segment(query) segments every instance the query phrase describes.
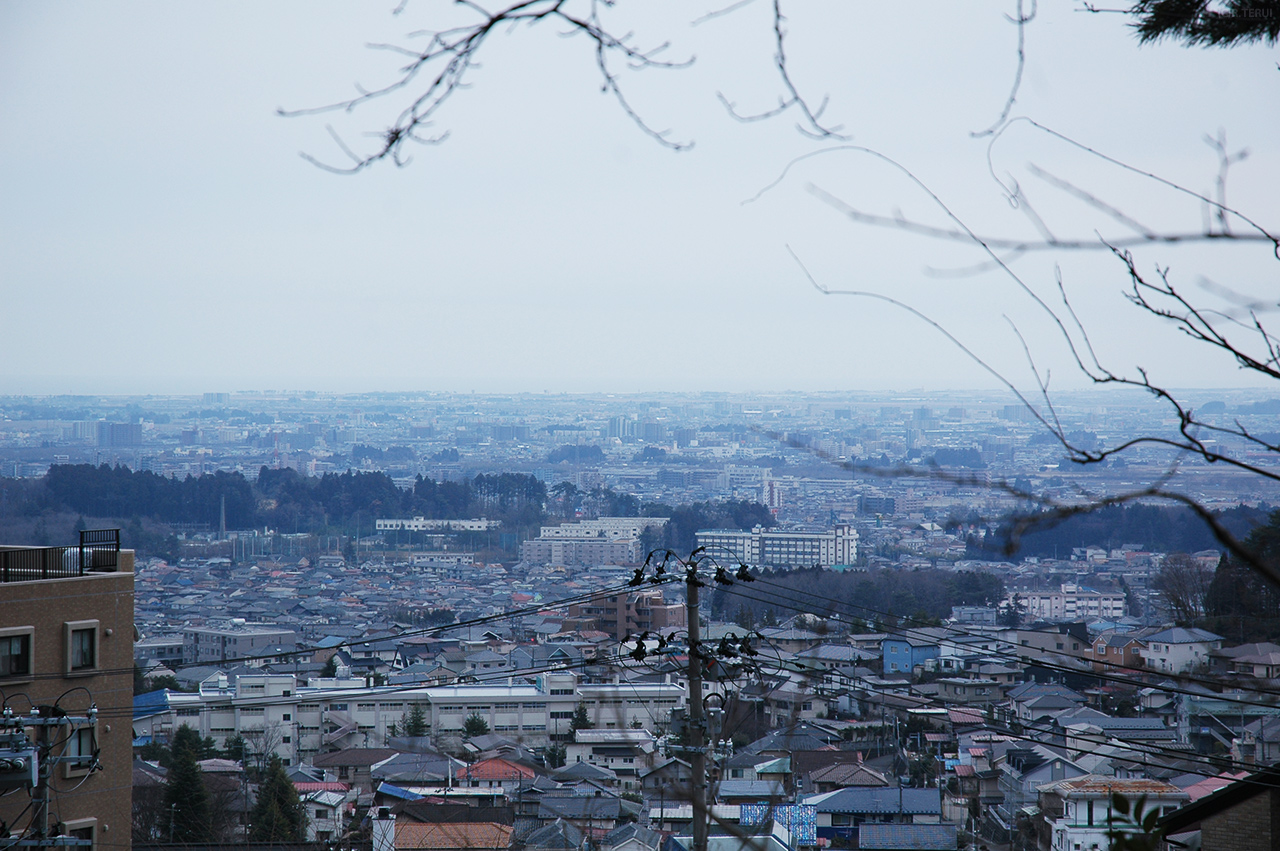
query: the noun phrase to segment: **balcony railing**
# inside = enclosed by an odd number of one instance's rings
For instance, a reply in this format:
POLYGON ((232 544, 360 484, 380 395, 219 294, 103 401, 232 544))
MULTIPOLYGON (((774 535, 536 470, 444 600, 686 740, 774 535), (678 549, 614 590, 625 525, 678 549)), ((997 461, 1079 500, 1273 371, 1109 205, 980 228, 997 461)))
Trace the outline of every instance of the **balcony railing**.
POLYGON ((0 549, 0 582, 15 582, 76 577, 94 573, 113 572, 117 570, 120 547, 119 529, 81 530, 80 543, 76 546, 0 549))

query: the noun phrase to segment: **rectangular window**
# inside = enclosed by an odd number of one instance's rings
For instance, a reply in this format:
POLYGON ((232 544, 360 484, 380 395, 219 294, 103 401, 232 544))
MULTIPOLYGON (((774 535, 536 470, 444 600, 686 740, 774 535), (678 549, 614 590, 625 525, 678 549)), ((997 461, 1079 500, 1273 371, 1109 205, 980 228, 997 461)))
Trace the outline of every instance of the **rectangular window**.
POLYGON ((68 649, 67 670, 72 673, 92 671, 98 668, 98 620, 69 622, 64 624, 68 649))
POLYGON ((89 818, 69 821, 64 824, 64 834, 71 838, 81 840, 88 840, 89 845, 79 845, 75 847, 81 851, 92 851, 96 846, 96 818, 89 818))
POLYGON ((64 763, 65 777, 71 777, 82 776, 89 773, 95 763, 96 739, 94 726, 86 726, 73 731, 68 737, 62 753, 63 756, 83 758, 64 763))
POLYGON ((34 627, 25 626, 13 628, 0 629, 0 678, 26 679, 32 677, 32 644, 34 627))

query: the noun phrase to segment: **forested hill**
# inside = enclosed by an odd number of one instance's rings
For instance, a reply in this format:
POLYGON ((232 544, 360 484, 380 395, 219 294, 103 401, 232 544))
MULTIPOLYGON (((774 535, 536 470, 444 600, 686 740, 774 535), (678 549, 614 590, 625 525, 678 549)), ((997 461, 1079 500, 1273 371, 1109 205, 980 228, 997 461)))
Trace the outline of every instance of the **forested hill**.
POLYGON ((47 511, 66 512, 101 518, 142 518, 161 523, 201 523, 217 528, 224 498, 227 526, 232 529, 266 527, 305 532, 342 529, 361 521, 368 532, 373 518, 418 516, 445 519, 486 516, 516 527, 543 522, 547 488, 536 477, 524 474, 479 475, 461 482, 439 482, 419 477, 411 488, 402 489, 385 473, 351 471, 308 478, 291 469, 262 469, 255 483, 238 473, 219 472, 173 480, 147 471, 135 472, 124 466, 54 465, 43 478, 34 480, 0 480, 0 511, 8 515, 32 515, 47 511))
MULTIPOLYGON (((1006 560, 1013 552, 1019 557, 1069 558, 1073 548, 1094 546, 1112 549, 1127 544, 1136 544, 1146 549, 1164 552, 1192 552, 1223 548, 1206 524, 1187 507, 1134 504, 1113 506, 1070 517, 1057 523, 1034 524, 1016 539, 1018 545, 1011 550, 1010 543, 1015 540, 1015 524, 1011 521, 1004 522, 982 541, 970 537, 967 549, 967 557, 991 560, 1006 560)), ((1241 541, 1255 528, 1266 522, 1271 509, 1241 506, 1218 512, 1219 522, 1241 541)))
POLYGON ((932 569, 857 571, 836 571, 814 568, 762 571, 755 583, 737 583, 727 588, 717 586, 712 595, 713 616, 733 620, 746 627, 770 625, 801 613, 840 620, 865 622, 872 628, 896 625, 904 620, 909 625, 921 625, 950 617, 953 605, 997 606, 1004 598, 1004 582, 989 573, 932 569))
POLYGON ((541 524, 583 516, 582 509, 594 507, 616 516, 670 516, 668 527, 651 542, 653 546, 692 550, 695 531, 707 528, 748 528, 775 522, 765 506, 745 501, 710 502, 679 506, 645 503, 605 488, 578 494, 577 500, 549 499, 546 485, 533 475, 518 473, 480 474, 466 480, 439 482, 419 476, 410 488, 400 488, 386 473, 349 471, 308 478, 294 470, 262 468, 253 483, 239 473, 220 472, 174 479, 121 466, 56 465, 41 479, 0 479, 0 518, 33 518, 58 514, 118 521, 126 530, 144 520, 151 524, 201 524, 216 530, 225 498, 227 529, 269 528, 286 532, 337 534, 371 534, 376 519, 420 516, 433 519, 485 518, 501 521, 503 531, 515 540, 537 535, 541 524))

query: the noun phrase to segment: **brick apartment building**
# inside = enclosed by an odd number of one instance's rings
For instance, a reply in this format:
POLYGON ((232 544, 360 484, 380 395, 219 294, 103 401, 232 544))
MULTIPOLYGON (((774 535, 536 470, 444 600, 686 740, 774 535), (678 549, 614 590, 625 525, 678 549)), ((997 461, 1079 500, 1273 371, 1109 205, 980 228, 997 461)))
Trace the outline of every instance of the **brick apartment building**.
POLYGON ((623 640, 628 636, 647 631, 653 632, 684 628, 687 624, 686 608, 681 603, 666 603, 661 590, 654 589, 625 593, 604 593, 584 603, 571 605, 568 617, 584 624, 589 621, 593 622, 595 628, 607 633, 615 640, 623 640))
MULTIPOLYGON (((90 706, 96 706, 96 723, 24 729, 30 742, 52 742, 47 757, 85 757, 82 761, 46 762, 50 797, 49 824, 61 823, 63 835, 90 840, 97 846, 127 849, 131 846, 133 630, 134 552, 120 549, 118 536, 84 532, 80 546, 27 548, 0 545, 0 692, 13 712, 88 717, 90 706)), ((0 798, 0 819, 13 837, 32 838, 37 830, 31 783, 7 776, 8 793, 0 798)))

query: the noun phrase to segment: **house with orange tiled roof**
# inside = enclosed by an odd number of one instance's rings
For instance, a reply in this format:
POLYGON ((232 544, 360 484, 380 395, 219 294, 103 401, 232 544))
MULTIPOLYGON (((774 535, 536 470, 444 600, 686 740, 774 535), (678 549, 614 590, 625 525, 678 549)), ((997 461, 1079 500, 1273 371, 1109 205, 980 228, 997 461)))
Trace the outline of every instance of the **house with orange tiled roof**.
POLYGON ((405 821, 395 822, 395 851, 505 851, 510 848, 513 826, 487 822, 421 823, 405 821))
POLYGON ((479 760, 469 765, 464 769, 457 769, 457 781, 459 785, 477 788, 501 789, 512 796, 522 784, 535 778, 536 772, 528 766, 500 757, 492 757, 479 760))

